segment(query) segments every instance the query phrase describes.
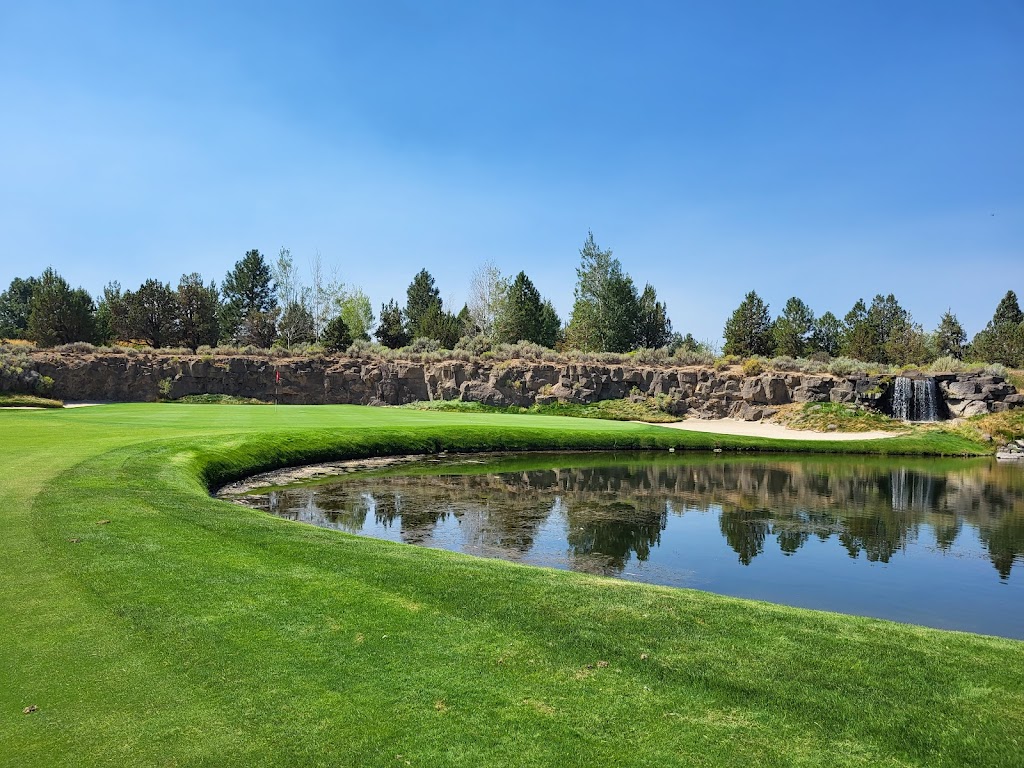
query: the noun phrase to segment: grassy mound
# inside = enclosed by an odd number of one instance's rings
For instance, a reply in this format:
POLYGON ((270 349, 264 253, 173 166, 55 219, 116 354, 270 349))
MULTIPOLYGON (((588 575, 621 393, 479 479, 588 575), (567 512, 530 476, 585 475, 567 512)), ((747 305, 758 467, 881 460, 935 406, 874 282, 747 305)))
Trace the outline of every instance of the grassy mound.
POLYGON ((15 765, 675 765, 826 764, 837 765, 1011 765, 1020 753, 1024 703, 1024 643, 927 629, 530 567, 344 535, 278 519, 210 498, 207 486, 282 464, 410 452, 584 448, 745 448, 901 452, 928 446, 937 453, 968 452, 978 444, 949 434, 853 443, 795 443, 684 433, 638 424, 337 406, 264 408, 137 404, 62 411, 0 413, 4 547, 0 565, 0 613, 6 622, 0 652, 0 763, 15 765))
POLYGON ((680 417, 668 413, 664 408, 665 400, 651 397, 637 400, 627 399, 606 400, 588 404, 557 403, 545 404, 536 404, 529 407, 520 407, 514 406, 504 407, 483 405, 477 402, 466 402, 458 400, 440 401, 424 401, 413 403, 403 407, 418 410, 453 413, 525 414, 600 419, 618 421, 641 421, 649 423, 668 423, 678 421, 680 417))
POLYGON ((57 408, 63 408, 63 402, 59 400, 32 395, 18 394, 0 393, 0 408, 7 407, 57 408))
POLYGON ((807 403, 785 407, 775 416, 774 421, 794 429, 824 432, 830 431, 851 432, 883 431, 902 432, 908 430, 908 424, 855 404, 835 403, 807 403))

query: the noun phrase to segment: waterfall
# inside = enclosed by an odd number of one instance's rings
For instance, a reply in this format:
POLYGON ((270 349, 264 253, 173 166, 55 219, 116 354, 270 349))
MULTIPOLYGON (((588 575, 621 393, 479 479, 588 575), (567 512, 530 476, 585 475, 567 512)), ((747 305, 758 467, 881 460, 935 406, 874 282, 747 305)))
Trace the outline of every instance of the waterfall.
POLYGON ((938 391, 934 378, 916 379, 910 379, 906 377, 898 377, 894 380, 891 411, 894 418, 906 421, 937 421, 939 417, 938 391))

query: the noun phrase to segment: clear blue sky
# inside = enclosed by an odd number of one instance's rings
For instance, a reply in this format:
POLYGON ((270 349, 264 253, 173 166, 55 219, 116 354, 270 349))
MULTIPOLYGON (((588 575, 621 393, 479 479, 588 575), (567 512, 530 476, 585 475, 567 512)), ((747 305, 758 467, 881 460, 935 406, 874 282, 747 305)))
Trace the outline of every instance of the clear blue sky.
POLYGON ((590 228, 641 286, 649 280, 667 302, 676 330, 718 340, 725 319, 749 289, 756 289, 776 313, 791 294, 842 316, 858 297, 893 292, 928 330, 950 306, 971 335, 983 326, 1008 288, 1024 294, 1024 3, 1019 0, 805 2, 386 2, 0 2, 0 285, 50 266, 96 294, 112 278, 132 289, 149 276, 173 282, 185 271, 219 280, 249 247, 273 256, 286 245, 301 265, 316 251, 379 304, 398 297, 421 266, 433 272, 444 297, 461 307, 473 268, 489 258, 510 275, 523 268, 565 317, 571 307, 578 251, 590 228))

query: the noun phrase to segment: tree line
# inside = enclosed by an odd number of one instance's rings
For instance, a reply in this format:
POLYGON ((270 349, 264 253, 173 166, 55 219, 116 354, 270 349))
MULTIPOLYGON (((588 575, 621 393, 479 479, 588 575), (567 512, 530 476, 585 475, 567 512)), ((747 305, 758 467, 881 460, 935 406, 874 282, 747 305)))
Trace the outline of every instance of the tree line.
POLYGON ((1024 318, 1015 293, 1010 289, 999 303, 991 321, 968 343, 966 333, 955 315, 947 308, 934 331, 927 332, 898 301, 893 294, 875 296, 869 305, 860 298, 841 320, 829 311, 817 316, 804 301, 796 297, 789 298, 779 316, 772 319, 767 305, 755 291, 749 292, 727 320, 724 329, 725 353, 740 356, 836 357, 843 356, 863 361, 901 366, 927 364, 941 357, 1003 364, 1013 367, 1024 367, 1024 318))
MULTIPOLYGON (((50 267, 37 277, 16 277, 0 296, 0 338, 23 338, 45 347, 85 340, 94 344, 131 343, 157 347, 250 346, 259 348, 316 346, 340 352, 359 340, 397 349, 416 344, 481 353, 497 345, 525 341, 553 349, 624 353, 639 348, 711 352, 710 346, 673 331, 667 308, 650 283, 639 289, 610 250, 601 248, 589 232, 580 253, 573 308, 564 324, 550 300, 542 296, 525 271, 509 277, 487 262, 472 274, 468 301, 459 310, 446 305, 432 275, 424 268, 411 279, 402 304, 393 297, 376 313, 363 290, 344 284, 326 270, 318 254, 311 263, 308 280, 303 280, 289 250, 283 247, 272 262, 255 249, 246 252, 219 284, 196 273, 182 275, 176 286, 152 278, 130 291, 113 281, 95 298, 82 288, 73 288, 50 267)), ((818 317, 799 297, 790 298, 774 320, 765 302, 752 290, 724 324, 725 354, 743 356, 844 357, 895 365, 924 364, 942 356, 1024 366, 1024 318, 1013 290, 1006 294, 988 325, 969 342, 956 316, 947 310, 934 331, 926 333, 892 294, 875 296, 870 305, 860 299, 842 319, 827 311, 818 317)))

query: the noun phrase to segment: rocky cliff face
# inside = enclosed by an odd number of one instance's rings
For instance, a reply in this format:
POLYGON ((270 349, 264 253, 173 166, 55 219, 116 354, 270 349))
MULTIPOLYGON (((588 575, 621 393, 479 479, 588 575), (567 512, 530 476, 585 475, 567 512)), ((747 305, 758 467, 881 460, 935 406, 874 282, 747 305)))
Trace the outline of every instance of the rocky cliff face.
MULTIPOLYGON (((557 402, 584 403, 640 396, 661 398, 671 413, 707 418, 730 416, 755 421, 773 414, 778 406, 793 402, 833 402, 858 403, 885 411, 892 377, 857 374, 844 377, 825 374, 771 373, 746 378, 739 369, 676 368, 568 363, 561 364, 520 361, 490 363, 453 361, 423 363, 337 358, 272 359, 253 357, 165 356, 149 354, 68 354, 34 352, 17 375, 0 376, 0 390, 30 389, 41 376, 53 379, 52 396, 64 399, 111 401, 153 401, 163 396, 176 399, 187 395, 219 394, 275 400, 283 404, 321 404, 334 403, 393 405, 417 401, 458 399, 498 406, 525 406, 557 402)), ((940 374, 935 376, 948 415, 957 416, 1004 410, 1024 404, 1024 397, 999 376, 976 374, 940 374)))

